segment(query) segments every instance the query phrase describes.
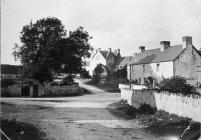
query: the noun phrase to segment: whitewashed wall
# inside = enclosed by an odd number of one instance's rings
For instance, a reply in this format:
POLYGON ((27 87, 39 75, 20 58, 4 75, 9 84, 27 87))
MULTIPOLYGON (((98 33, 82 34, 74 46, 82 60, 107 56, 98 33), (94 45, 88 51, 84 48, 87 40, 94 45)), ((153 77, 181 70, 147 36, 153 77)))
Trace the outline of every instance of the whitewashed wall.
POLYGON ((93 71, 97 65, 98 64, 102 64, 106 66, 106 60, 100 52, 99 52, 91 59, 90 64, 91 65, 85 68, 89 71, 90 76, 91 75, 93 74, 93 71))
POLYGON ((136 91, 128 89, 121 89, 121 98, 122 100, 126 100, 128 103, 130 105, 136 108, 139 108, 139 105, 144 103, 148 104, 153 107, 155 107, 156 105, 157 110, 162 110, 168 112, 172 114, 175 114, 179 116, 186 117, 193 119, 194 121, 201 122, 201 98, 196 98, 179 95, 171 94, 166 92, 160 93, 158 93, 154 92, 154 94, 147 92, 141 91, 136 91))
MULTIPOLYGON (((141 84, 144 84, 144 78, 153 77, 159 80, 159 81, 163 79, 164 78, 169 78, 173 76, 174 75, 173 68, 173 61, 169 61, 167 62, 154 63, 148 64, 132 65, 131 70, 131 78, 132 80, 141 79, 141 84), (158 70, 157 68, 157 64, 159 64, 158 70), (144 66, 144 70, 143 68, 144 66)), ((130 67, 127 68, 127 74, 129 80, 130 78, 130 67)))
POLYGON ((187 96, 177 95, 161 93, 154 93, 156 104, 158 110, 163 110, 170 113, 177 114, 175 115, 191 118, 195 121, 201 122, 201 98, 185 97, 187 96))
POLYGON ((152 63, 150 64, 152 68, 154 75, 158 76, 156 77, 160 77, 163 78, 161 77, 168 78, 172 77, 174 73, 173 72, 173 61, 168 61, 170 62, 164 62, 156 63, 152 63), (156 65, 159 64, 159 68, 157 72, 157 68, 156 65))
POLYGON ((133 100, 132 102, 133 97, 132 99, 133 90, 127 89, 121 89, 121 100, 123 100, 127 101, 128 104, 132 106, 133 100))

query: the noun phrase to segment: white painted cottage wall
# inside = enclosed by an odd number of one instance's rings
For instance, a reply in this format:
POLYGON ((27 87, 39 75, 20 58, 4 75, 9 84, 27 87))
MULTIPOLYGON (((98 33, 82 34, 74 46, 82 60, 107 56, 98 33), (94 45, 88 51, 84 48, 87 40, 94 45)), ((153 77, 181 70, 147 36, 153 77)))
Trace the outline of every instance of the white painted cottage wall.
POLYGON ((106 60, 101 53, 102 52, 97 52, 96 56, 95 54, 94 56, 91 60, 90 62, 90 66, 86 67, 86 68, 89 72, 90 75, 93 75, 93 71, 98 64, 101 64, 106 65, 106 60))

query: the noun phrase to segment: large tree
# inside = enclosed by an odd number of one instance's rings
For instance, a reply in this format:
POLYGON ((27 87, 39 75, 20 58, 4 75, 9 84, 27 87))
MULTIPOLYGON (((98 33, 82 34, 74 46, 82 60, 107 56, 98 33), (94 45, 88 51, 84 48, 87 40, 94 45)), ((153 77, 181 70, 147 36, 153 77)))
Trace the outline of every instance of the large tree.
POLYGON ((14 56, 19 59, 23 65, 23 77, 33 78, 38 80, 43 81, 51 80, 52 73, 55 72, 57 73, 62 72, 73 74, 81 73, 83 71, 82 67, 83 63, 83 59, 90 57, 90 52, 93 48, 90 46, 89 41, 91 38, 88 33, 89 32, 84 31, 83 27, 79 27, 74 31, 69 31, 69 33, 65 30, 64 26, 59 19, 53 17, 44 18, 39 20, 34 23, 30 22, 30 23, 24 26, 20 34, 21 45, 14 44, 14 56))

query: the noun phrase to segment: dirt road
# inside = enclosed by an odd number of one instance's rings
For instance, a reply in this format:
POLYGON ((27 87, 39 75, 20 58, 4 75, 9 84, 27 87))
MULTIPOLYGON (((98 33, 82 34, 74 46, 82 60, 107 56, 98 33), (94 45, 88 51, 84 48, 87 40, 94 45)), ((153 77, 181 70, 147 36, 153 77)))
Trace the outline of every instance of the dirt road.
POLYGON ((1 117, 10 118, 10 119, 14 118, 18 121, 20 121, 33 124, 39 128, 46 134, 46 139, 51 140, 129 140, 133 139, 152 140, 163 139, 161 138, 157 138, 148 132, 144 131, 140 125, 137 120, 126 120, 118 118, 110 113, 106 108, 109 104, 120 100, 120 93, 108 93, 95 87, 83 84, 81 81, 80 85, 89 90, 92 93, 81 96, 72 97, 52 98, 4 98, 0 99, 7 104, 3 105, 2 104, 1 117))

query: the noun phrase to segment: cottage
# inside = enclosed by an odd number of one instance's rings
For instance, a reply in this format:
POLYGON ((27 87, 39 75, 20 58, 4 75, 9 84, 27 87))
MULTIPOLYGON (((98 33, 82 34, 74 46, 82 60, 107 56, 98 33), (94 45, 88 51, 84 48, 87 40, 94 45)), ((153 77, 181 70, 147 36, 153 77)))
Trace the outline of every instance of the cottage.
MULTIPOLYGON (((108 50, 109 51, 103 50, 102 52, 101 48, 99 48, 95 50, 92 55, 90 59, 90 61, 86 62, 87 65, 85 67, 89 72, 90 75, 93 75, 93 71, 98 64, 102 64, 107 70, 108 71, 112 72, 116 70, 117 66, 116 68, 116 62, 120 60, 118 59, 121 59, 120 49, 118 49, 113 52, 112 51, 110 47, 108 50)), ((107 75, 106 73, 105 75, 107 75)))
POLYGON ((139 84, 146 84, 144 83, 148 82, 151 84, 157 83, 160 81, 164 78, 169 78, 175 76, 179 76, 187 78, 187 81, 191 84, 195 85, 201 83, 201 78, 200 80, 201 72, 201 53, 193 46, 192 41, 192 37, 188 36, 186 36, 182 38, 182 45, 179 45, 171 46, 169 41, 164 41, 160 42, 160 48, 150 50, 146 50, 144 46, 140 46, 139 48, 141 52, 139 53, 135 53, 129 68, 127 68, 128 72, 128 77, 131 81, 135 81, 139 84))

